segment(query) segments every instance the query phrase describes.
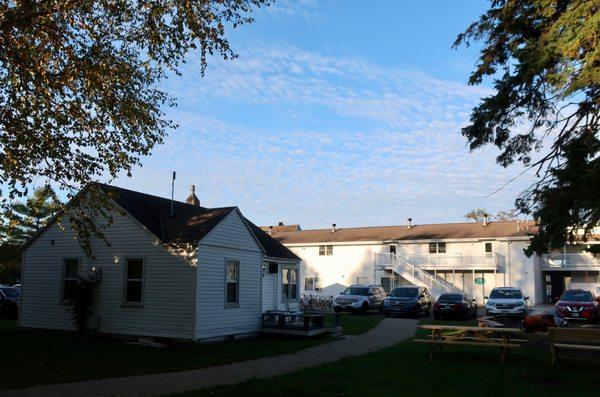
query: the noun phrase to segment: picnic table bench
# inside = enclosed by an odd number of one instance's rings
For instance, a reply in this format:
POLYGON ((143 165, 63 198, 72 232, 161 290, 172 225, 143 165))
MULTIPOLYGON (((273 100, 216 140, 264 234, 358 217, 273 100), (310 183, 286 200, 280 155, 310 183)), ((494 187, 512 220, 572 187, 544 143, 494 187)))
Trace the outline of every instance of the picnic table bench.
POLYGON ((413 341, 419 343, 424 343, 430 345, 429 360, 433 358, 434 351, 436 346, 442 351, 444 345, 482 346, 487 347, 495 347, 500 348, 501 353, 500 360, 503 365, 512 348, 519 348, 522 342, 526 342, 526 339, 516 339, 511 336, 515 334, 521 334, 523 331, 517 328, 501 328, 466 326, 436 325, 420 325, 419 329, 430 330, 431 334, 428 339, 414 339, 413 341))
POLYGON ((552 359, 551 364, 554 365, 558 363, 559 359, 581 359, 583 358, 571 357, 559 357, 558 350, 563 350, 596 351, 596 352, 600 351, 600 329, 588 328, 566 328, 550 327, 548 330, 550 342, 550 347, 552 359))

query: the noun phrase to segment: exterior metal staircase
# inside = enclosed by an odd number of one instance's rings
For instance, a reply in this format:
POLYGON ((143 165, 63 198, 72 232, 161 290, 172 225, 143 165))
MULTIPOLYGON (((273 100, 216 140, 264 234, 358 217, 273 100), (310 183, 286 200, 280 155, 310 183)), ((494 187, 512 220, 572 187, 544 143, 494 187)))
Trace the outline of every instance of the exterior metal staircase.
POLYGON ((463 291, 452 284, 439 277, 428 272, 416 265, 411 263, 403 257, 399 255, 391 253, 389 254, 382 253, 378 254, 374 254, 375 271, 382 270, 391 270, 411 283, 415 285, 426 287, 436 300, 442 293, 463 293, 463 291))

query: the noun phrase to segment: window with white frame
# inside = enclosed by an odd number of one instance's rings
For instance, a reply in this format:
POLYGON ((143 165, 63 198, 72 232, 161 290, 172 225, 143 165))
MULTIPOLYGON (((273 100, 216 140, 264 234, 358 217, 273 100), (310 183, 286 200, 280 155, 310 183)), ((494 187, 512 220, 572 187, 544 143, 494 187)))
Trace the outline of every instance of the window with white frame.
POLYGON ((228 260, 226 263, 226 306, 235 306, 239 305, 239 280, 240 262, 233 260, 228 260))
POLYGON ((293 301, 298 299, 297 276, 297 269, 291 268, 282 268, 282 298, 285 302, 285 300, 293 301))
POLYGON ((62 298, 63 301, 68 301, 76 299, 78 284, 78 278, 80 262, 79 259, 63 259, 63 271, 62 298))
POLYGON ((126 260, 126 268, 125 291, 125 303, 132 304, 142 304, 143 300, 143 286, 144 264, 144 260, 141 258, 132 258, 126 260))
POLYGON ((396 246, 395 244, 391 244, 390 246, 389 244, 389 253, 392 254, 396 254, 396 246))
POLYGON ((435 254, 446 253, 446 243, 444 242, 435 242, 433 243, 429 243, 429 253, 431 254, 435 254))
POLYGON ((305 277, 305 283, 304 290, 310 292, 316 292, 321 291, 320 282, 320 281, 319 277, 311 276, 309 277, 305 277))
POLYGON ((333 255, 333 246, 331 245, 320 245, 319 248, 319 255, 322 256, 329 256, 333 255))
POLYGON ((485 251, 486 257, 491 257, 492 255, 492 243, 490 242, 486 242, 485 245, 485 251))

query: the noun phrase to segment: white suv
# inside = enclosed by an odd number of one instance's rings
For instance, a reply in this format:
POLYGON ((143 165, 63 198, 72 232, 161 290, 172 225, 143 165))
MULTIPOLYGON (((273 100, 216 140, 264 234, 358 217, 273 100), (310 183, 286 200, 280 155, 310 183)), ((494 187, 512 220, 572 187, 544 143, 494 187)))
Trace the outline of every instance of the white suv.
POLYGON ((487 299, 486 308, 486 314, 489 316, 512 316, 525 317, 527 314, 527 301, 530 297, 525 297, 521 289, 510 287, 499 287, 493 289, 489 297, 483 297, 487 299))

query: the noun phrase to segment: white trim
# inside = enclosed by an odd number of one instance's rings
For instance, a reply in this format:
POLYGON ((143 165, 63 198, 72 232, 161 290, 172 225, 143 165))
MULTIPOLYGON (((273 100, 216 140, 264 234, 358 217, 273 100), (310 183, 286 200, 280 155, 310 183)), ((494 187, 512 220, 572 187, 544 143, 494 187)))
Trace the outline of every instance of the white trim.
MULTIPOLYGON (((146 255, 142 255, 138 256, 134 255, 128 255, 123 258, 124 266, 123 265, 122 292, 122 307, 143 307, 145 299, 144 299, 146 272, 146 266, 147 262, 146 255), (127 301, 127 283, 129 279, 127 274, 128 270, 128 262, 131 260, 142 260, 142 277, 139 281, 141 282, 141 291, 140 302, 130 301, 132 302, 127 301)), ((137 281, 138 279, 130 279, 133 281, 137 281)))
POLYGON ((529 241, 532 237, 490 237, 488 238, 475 238, 453 239, 438 239, 416 240, 396 240, 374 241, 360 241, 320 242, 292 243, 280 242, 287 247, 312 247, 322 245, 346 246, 349 245, 385 245, 394 244, 398 245, 407 244, 420 244, 436 242, 457 243, 491 241, 500 241, 504 242, 509 241, 529 241))

